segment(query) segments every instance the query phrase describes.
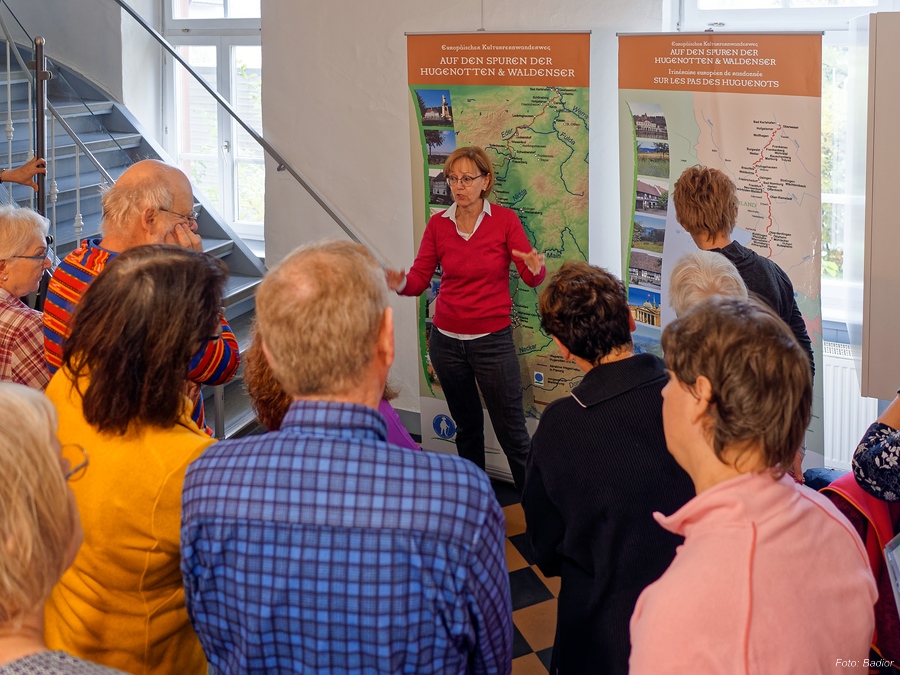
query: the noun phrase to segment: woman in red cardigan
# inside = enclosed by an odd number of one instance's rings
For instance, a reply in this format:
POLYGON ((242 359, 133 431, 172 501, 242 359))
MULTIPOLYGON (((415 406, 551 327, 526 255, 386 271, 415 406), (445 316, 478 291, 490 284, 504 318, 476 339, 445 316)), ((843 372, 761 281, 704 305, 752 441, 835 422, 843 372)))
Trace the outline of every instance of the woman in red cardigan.
POLYGON ((479 397, 480 390, 502 449, 507 457, 517 489, 521 492, 530 442, 523 413, 521 375, 511 329, 509 281, 509 264, 514 262, 523 281, 534 288, 545 278, 544 257, 532 246, 515 211, 486 201, 496 179, 490 160, 481 147, 461 147, 451 154, 444 166, 444 175, 453 193, 454 205, 429 219, 415 262, 409 272, 386 270, 388 286, 402 295, 419 296, 430 284, 438 265, 442 268, 440 289, 435 305, 428 352, 456 426, 457 453, 484 469, 485 463, 483 414, 479 397))

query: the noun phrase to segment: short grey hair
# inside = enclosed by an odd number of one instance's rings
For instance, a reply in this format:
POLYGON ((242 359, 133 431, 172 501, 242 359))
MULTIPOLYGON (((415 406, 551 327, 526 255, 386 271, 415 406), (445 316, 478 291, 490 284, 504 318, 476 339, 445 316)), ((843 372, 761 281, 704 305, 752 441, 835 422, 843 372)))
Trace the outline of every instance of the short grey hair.
POLYGON ((174 201, 174 192, 169 182, 161 180, 149 180, 138 182, 118 183, 104 190, 101 197, 102 211, 101 231, 104 236, 111 234, 125 234, 140 218, 147 207, 171 209, 174 201))
POLYGON ((734 265, 722 254, 710 251, 698 250, 689 253, 680 258, 673 267, 669 281, 669 301, 676 315, 680 316, 700 302, 713 296, 720 296, 742 300, 748 300, 748 292, 744 282, 734 265))
POLYGON ((268 273, 259 288, 256 301, 259 328, 274 376, 290 396, 342 395, 358 384, 375 355, 375 348, 388 302, 388 291, 383 268, 363 245, 345 241, 324 241, 303 246, 290 253, 280 264, 268 273))
POLYGON ((9 205, 0 205, 0 260, 5 260, 14 256, 26 254, 26 250, 34 238, 38 237, 43 240, 47 235, 49 227, 49 220, 33 210, 9 205))

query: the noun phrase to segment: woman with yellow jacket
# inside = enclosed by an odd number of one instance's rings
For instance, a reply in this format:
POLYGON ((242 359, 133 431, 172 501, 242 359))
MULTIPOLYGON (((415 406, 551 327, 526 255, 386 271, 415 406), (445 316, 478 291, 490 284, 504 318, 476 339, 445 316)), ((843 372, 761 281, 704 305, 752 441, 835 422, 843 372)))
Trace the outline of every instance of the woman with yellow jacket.
POLYGON ((91 461, 81 476, 71 482, 84 528, 84 542, 74 562, 54 590, 44 611, 47 645, 129 673, 206 673, 206 659, 186 613, 180 565, 179 535, 182 482, 188 464, 213 442, 190 418, 192 405, 183 388, 192 356, 205 341, 219 339, 220 323, 218 312, 226 277, 223 263, 205 254, 168 246, 141 246, 121 253, 90 286, 74 314, 71 334, 64 346, 63 368, 53 376, 46 393, 59 409, 59 442, 80 445, 91 461))

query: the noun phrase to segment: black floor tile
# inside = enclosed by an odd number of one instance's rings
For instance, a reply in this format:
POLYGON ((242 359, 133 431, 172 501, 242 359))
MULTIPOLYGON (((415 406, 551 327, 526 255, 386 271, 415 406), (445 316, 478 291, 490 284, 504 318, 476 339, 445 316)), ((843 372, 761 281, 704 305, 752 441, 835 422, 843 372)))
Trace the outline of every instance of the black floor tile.
POLYGON ((520 498, 515 486, 509 483, 497 480, 490 480, 499 504, 503 507, 509 506, 520 502, 520 498))
POLYGON ((536 654, 545 667, 549 672, 550 668, 551 660, 553 648, 551 647, 536 652, 536 654))
POLYGON ((514 611, 540 603, 554 598, 552 593, 530 567, 517 570, 509 573, 512 602, 512 607, 514 611))
POLYGON ((508 538, 530 566, 534 564, 534 552, 529 538, 527 533, 524 533, 516 535, 510 536, 508 538))
POLYGON ((513 659, 532 653, 533 650, 525 639, 514 625, 514 636, 512 654, 513 659))

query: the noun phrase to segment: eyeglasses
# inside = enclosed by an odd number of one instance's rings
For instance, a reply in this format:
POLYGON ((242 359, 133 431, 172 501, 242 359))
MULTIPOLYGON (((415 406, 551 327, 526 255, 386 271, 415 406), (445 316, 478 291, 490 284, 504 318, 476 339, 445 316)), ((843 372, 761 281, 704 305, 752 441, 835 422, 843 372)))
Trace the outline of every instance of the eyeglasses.
POLYGON ((192 221, 196 223, 199 216, 199 211, 193 210, 188 214, 182 214, 163 207, 158 207, 158 210, 163 211, 187 220, 192 221))
POLYGON ((459 177, 455 176, 448 176, 447 181, 449 184, 454 186, 461 182, 464 187, 469 187, 476 180, 480 178, 484 178, 487 174, 479 174, 478 176, 474 176, 464 175, 459 177))
POLYGON ((25 259, 39 261, 43 262, 44 260, 52 255, 52 236, 46 236, 46 247, 43 253, 36 255, 23 255, 11 256, 11 258, 18 259, 25 259))
POLYGON ((63 453, 67 448, 71 448, 80 452, 83 457, 83 461, 72 468, 65 474, 65 478, 67 481, 72 480, 78 480, 83 477, 89 464, 89 458, 87 453, 82 446, 75 444, 66 444, 62 446, 63 453))

